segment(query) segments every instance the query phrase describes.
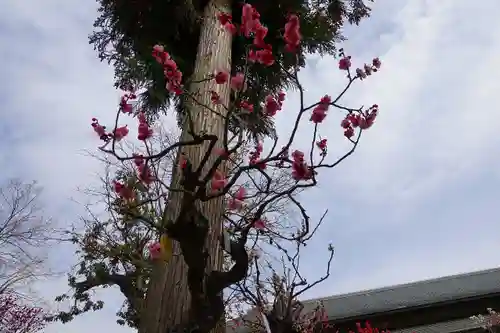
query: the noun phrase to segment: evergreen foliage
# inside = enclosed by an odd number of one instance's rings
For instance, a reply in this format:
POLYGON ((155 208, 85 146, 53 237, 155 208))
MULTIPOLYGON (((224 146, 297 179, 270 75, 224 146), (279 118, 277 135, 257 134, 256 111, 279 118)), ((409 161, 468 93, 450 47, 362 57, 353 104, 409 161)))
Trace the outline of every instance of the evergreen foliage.
MULTIPOLYGON (((178 65, 184 76, 183 83, 189 85, 189 78, 193 73, 200 30, 203 18, 203 11, 209 0, 99 0, 99 15, 94 24, 94 31, 90 37, 90 42, 97 51, 101 60, 107 61, 115 67, 116 87, 126 90, 131 87, 143 91, 141 95, 141 107, 152 120, 161 113, 165 113, 170 106, 175 106, 178 113, 178 120, 182 119, 183 101, 178 97, 169 95, 165 88, 165 81, 161 67, 151 55, 152 46, 156 44, 164 45, 178 65)), ((345 23, 357 24, 371 13, 366 3, 374 0, 246 0, 262 14, 262 23, 267 26, 271 33, 266 37, 266 42, 272 45, 274 54, 278 57, 274 65, 267 67, 257 65, 251 70, 256 73, 248 84, 247 96, 257 109, 250 115, 246 115, 244 119, 251 133, 255 135, 273 135, 273 125, 267 117, 260 117, 261 111, 259 104, 264 94, 286 88, 291 88, 290 79, 285 72, 297 66, 304 67, 306 54, 336 55, 336 43, 343 40, 342 28, 345 23), (281 34, 289 12, 297 14, 300 19, 302 38, 300 51, 295 55, 283 52, 284 44, 281 34)), ((232 71, 236 72, 245 66, 245 49, 251 45, 247 38, 238 37, 233 40, 232 51, 232 71)), ((241 16, 242 2, 235 0, 232 6, 233 21, 238 24, 241 16)))

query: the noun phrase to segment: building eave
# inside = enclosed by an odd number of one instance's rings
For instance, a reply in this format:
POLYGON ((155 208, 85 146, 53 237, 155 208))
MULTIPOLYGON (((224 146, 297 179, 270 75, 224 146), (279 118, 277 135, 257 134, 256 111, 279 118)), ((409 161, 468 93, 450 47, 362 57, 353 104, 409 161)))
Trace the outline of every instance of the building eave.
POLYGON ((306 310, 312 309, 320 300, 323 304, 330 320, 370 315, 370 314, 393 311, 408 311, 408 309, 470 299, 487 295, 500 294, 500 267, 486 270, 449 276, 404 284, 332 296, 304 301, 306 310))
POLYGON ((480 329, 481 325, 468 318, 461 319, 436 323, 434 324, 417 326, 398 330, 391 331, 391 333, 452 333, 465 332, 480 329))
MULTIPOLYGON (((488 299, 496 298, 497 302, 500 298, 500 268, 491 269, 421 281, 386 287, 302 301, 304 305, 304 312, 309 312, 316 306, 319 301, 323 303, 329 320, 334 323, 347 322, 355 320, 369 320, 381 315, 387 316, 413 312, 421 309, 443 307, 455 304, 473 302, 477 300, 483 300, 479 303, 489 303, 488 299)), ((454 328, 463 325, 473 326, 472 320, 468 319, 447 318, 451 320, 440 323, 421 326, 420 331, 413 328, 396 331, 402 333, 412 332, 441 333, 452 333, 454 328), (443 330, 445 326, 449 327, 449 331, 443 330)), ((257 312, 254 308, 244 316, 246 321, 256 320, 257 312)), ((246 331, 242 326, 234 330, 229 322, 225 332, 242 333, 246 331)), ((470 327, 474 329, 479 327, 470 327)))

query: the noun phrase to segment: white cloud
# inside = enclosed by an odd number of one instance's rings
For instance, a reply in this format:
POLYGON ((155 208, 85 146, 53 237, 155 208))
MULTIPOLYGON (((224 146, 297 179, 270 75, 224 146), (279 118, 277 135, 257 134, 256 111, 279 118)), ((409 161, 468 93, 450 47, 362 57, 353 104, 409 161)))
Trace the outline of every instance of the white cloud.
MULTIPOLYGON (((393 32, 385 34, 383 38, 389 47, 380 54, 383 64, 382 70, 359 87, 346 100, 354 105, 378 103, 381 109, 377 123, 366 135, 357 153, 330 175, 325 175, 321 190, 314 194, 314 202, 320 207, 329 206, 332 226, 321 230, 337 245, 338 253, 332 280, 311 294, 320 294, 364 288, 489 267, 497 265, 495 235, 499 229, 496 219, 497 191, 493 183, 498 180, 498 133, 500 122, 496 116, 496 79, 499 70, 500 40, 495 32, 497 24, 492 14, 498 3, 487 1, 476 7, 465 1, 408 1, 393 21, 393 32)), ((335 60, 325 59, 318 63, 314 76, 304 75, 306 86, 313 84, 317 87, 339 87, 338 83, 329 79, 335 69, 335 60)), ((362 38, 345 47, 357 61, 357 53, 371 55, 363 46, 362 38)), ((338 127, 338 118, 324 125, 330 130, 338 127)), ((314 244, 310 252, 315 254, 318 248, 314 244)), ((309 267, 318 267, 315 261, 309 267)), ((363 25, 358 32, 363 34, 363 25)))
MULTIPOLYGON (((321 176, 322 184, 304 198, 314 217, 329 207, 328 220, 302 262, 309 262, 304 268, 313 278, 322 267, 316 258, 330 240, 336 245, 337 251, 331 280, 312 292, 314 296, 397 283, 470 270, 496 266, 499 247, 496 236, 500 230, 497 218, 499 171, 500 119, 497 115, 497 79, 500 75, 500 39, 496 17, 500 4, 493 0, 482 1, 480 5, 464 0, 425 1, 421 0, 377 2, 371 19, 356 29, 346 29, 350 40, 345 46, 356 64, 369 61, 372 56, 380 56, 383 62, 383 70, 351 91, 344 103, 355 105, 380 104, 380 116, 375 126, 367 132, 357 153, 337 169, 321 176)), ((107 122, 113 118, 118 96, 112 87, 113 77, 111 68, 99 62, 86 40, 97 8, 90 2, 51 0, 33 2, 8 0, 0 14, 0 61, 8 66, 0 67, 0 94, 4 139, 0 146, 4 151, 1 161, 5 176, 15 175, 38 180, 45 186, 48 208, 63 222, 74 222, 80 209, 68 199, 78 195, 74 190, 91 182, 100 165, 80 152, 84 149, 94 150, 98 142, 89 127, 90 118, 95 115, 107 122)), ((65 326, 53 325, 45 331, 50 333, 67 329, 76 333, 103 329, 111 333, 130 331, 116 326, 114 314, 121 300, 117 291, 106 291, 104 297, 109 306, 101 312, 86 315, 65 326)), ((313 70, 302 73, 310 102, 339 88, 343 82, 334 59, 326 58, 318 61, 313 70)), ((328 137, 332 155, 345 145, 337 117, 332 112, 329 121, 322 126, 322 135, 328 137)), ((43 296, 52 297, 68 289, 63 279, 41 285, 43 296)), ((53 260, 61 268, 68 267, 73 259, 64 248, 55 250, 53 260)), ((291 95, 286 108, 281 115, 279 127, 285 127, 287 114, 297 99, 291 95)))

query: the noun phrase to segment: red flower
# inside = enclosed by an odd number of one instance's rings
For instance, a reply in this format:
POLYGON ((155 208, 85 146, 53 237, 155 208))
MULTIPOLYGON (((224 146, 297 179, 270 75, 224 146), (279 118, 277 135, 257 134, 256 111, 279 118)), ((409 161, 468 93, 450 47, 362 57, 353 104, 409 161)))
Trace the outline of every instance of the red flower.
POLYGON ((133 190, 133 189, 126 185, 117 181, 112 182, 114 186, 114 190, 118 195, 121 199, 128 200, 132 200, 135 198, 135 194, 133 190))
POLYGON ((159 259, 161 256, 161 246, 159 242, 156 242, 149 245, 148 244, 148 249, 150 257, 153 260, 159 259))
POLYGON ((91 125, 101 140, 108 142, 109 140, 109 136, 106 132, 106 127, 99 124, 99 122, 96 118, 92 118, 92 122, 91 125))
POLYGON ((231 78, 231 89, 233 89, 235 91, 241 91, 245 90, 246 86, 244 81, 245 79, 245 77, 243 73, 240 72, 236 74, 231 78))
POLYGON ((339 60, 339 69, 344 70, 348 70, 351 66, 351 57, 349 56, 345 57, 343 57, 343 58, 339 60))
POLYGON ((240 187, 236 193, 235 193, 234 197, 229 200, 228 204, 228 208, 231 210, 240 210, 243 206, 244 198, 245 200, 246 191, 244 187, 240 187))
POLYGON ((128 135, 129 131, 130 130, 126 127, 128 126, 126 124, 125 126, 119 127, 115 129, 114 134, 114 138, 116 141, 120 141, 123 138, 128 135))
POLYGON ((151 137, 153 133, 153 131, 149 126, 146 119, 145 114, 141 111, 138 115, 139 124, 138 127, 138 140, 144 141, 145 140, 151 137))
POLYGON ((265 220, 261 219, 259 219, 255 221, 253 225, 254 228, 261 230, 266 228, 266 224, 265 220))
POLYGON ((285 29, 284 38, 286 45, 285 50, 289 52, 295 52, 299 45, 302 38, 300 31, 300 25, 299 18, 293 14, 288 17, 288 21, 285 25, 285 29))
POLYGON ((300 180, 307 180, 312 178, 312 172, 311 168, 307 166, 307 162, 306 164, 304 157, 304 153, 301 151, 297 150, 292 153, 293 164, 292 162, 292 176, 295 180, 299 181, 300 180))
POLYGON ((254 108, 253 104, 251 104, 247 101, 244 100, 239 103, 239 107, 249 112, 253 112, 254 108))
POLYGON ((224 13, 222 12, 217 15, 219 21, 221 25, 225 25, 232 22, 232 15, 228 14, 229 13, 224 13))
POLYGON ((321 123, 326 117, 326 111, 327 113, 329 107, 329 103, 331 103, 331 97, 327 95, 323 96, 325 97, 322 97, 319 103, 313 110, 310 120, 311 121, 315 123, 321 123))
POLYGON ((215 80, 217 84, 223 84, 227 82, 229 77, 228 73, 227 72, 219 71, 215 76, 215 80))
POLYGON ((222 189, 226 186, 228 181, 227 180, 223 173, 217 170, 214 175, 211 181, 211 187, 213 191, 217 191, 222 189))
POLYGON ((324 151, 325 149, 326 151, 327 145, 327 139, 323 139, 319 141, 316 144, 318 148, 324 151))
POLYGON ((276 115, 277 111, 281 110, 282 104, 271 95, 268 95, 265 100, 265 109, 266 113, 268 116, 272 116, 276 115))
POLYGON ((266 49, 259 50, 255 52, 255 56, 258 62, 266 66, 270 66, 274 64, 275 60, 271 48, 264 48, 266 49))

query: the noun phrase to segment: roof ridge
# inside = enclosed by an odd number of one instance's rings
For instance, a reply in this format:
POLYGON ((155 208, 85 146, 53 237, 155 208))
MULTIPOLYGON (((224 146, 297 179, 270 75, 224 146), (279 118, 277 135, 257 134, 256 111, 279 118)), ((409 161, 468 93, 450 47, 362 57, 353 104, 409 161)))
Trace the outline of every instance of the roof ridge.
POLYGON ((418 285, 444 281, 458 278, 474 276, 478 275, 487 274, 494 272, 500 272, 500 266, 492 268, 486 269, 463 273, 458 273, 456 274, 421 280, 409 282, 393 285, 375 288, 366 289, 357 291, 339 294, 335 294, 328 296, 319 297, 305 300, 302 302, 311 303, 309 302, 324 301, 334 299, 340 299, 353 296, 361 295, 365 295, 371 293, 377 293, 392 290, 399 289, 403 287, 408 287, 418 285))

